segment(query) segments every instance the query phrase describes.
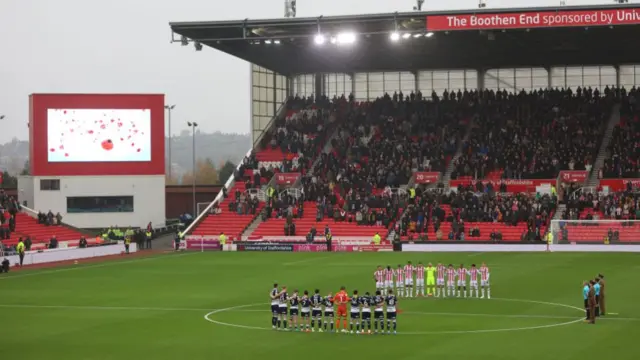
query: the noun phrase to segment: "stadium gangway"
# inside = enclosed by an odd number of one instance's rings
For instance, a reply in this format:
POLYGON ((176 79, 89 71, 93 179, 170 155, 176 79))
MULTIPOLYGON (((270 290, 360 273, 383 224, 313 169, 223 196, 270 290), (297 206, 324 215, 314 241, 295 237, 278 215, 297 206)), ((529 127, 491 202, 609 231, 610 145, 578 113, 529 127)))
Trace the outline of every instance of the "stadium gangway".
MULTIPOLYGON (((229 190, 234 186, 235 180, 234 171, 225 183, 223 187, 214 199, 204 210, 200 212, 194 220, 183 232, 183 234, 188 234, 207 216, 215 204, 221 203, 224 199, 224 189, 229 190)), ((285 115, 287 107, 288 101, 284 101, 280 106, 263 131, 254 142, 252 147, 248 150, 243 159, 237 166, 235 170, 239 170, 245 158, 250 156, 252 151, 257 147, 258 147, 265 134, 272 128, 276 119, 285 115)))

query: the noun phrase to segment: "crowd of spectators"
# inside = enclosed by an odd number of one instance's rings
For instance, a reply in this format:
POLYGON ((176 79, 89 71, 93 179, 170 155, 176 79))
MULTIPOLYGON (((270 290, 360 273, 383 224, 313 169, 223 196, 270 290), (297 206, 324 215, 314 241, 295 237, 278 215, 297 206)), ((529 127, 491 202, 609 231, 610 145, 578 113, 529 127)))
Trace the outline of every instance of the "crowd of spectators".
POLYGON ((405 97, 402 93, 387 94, 371 102, 356 103, 350 102, 344 121, 340 126, 338 136, 332 140, 332 153, 322 154, 316 171, 318 180, 336 187, 341 196, 345 196, 352 190, 375 193, 375 189, 382 189, 386 187, 396 188, 408 182, 414 171, 445 171, 447 159, 455 153, 465 125, 474 112, 475 104, 462 94, 460 98, 447 95, 440 98, 434 93, 429 102, 419 92, 405 97))
POLYGON ((609 156, 605 161, 604 167, 599 175, 600 178, 636 178, 640 177, 640 109, 638 105, 640 101, 640 92, 635 86, 627 93, 623 87, 621 90, 622 100, 620 110, 620 124, 614 128, 613 134, 608 148, 609 156))
POLYGON ((13 232, 15 232, 16 224, 16 217, 17 213, 21 210, 21 205, 14 197, 7 195, 4 189, 0 189, 0 240, 6 239, 10 239, 13 232))
MULTIPOLYGON (((425 236, 431 226, 436 236, 436 240, 448 239, 453 240, 464 240, 465 236, 476 237, 484 236, 478 227, 467 228, 464 223, 502 223, 513 227, 523 222, 527 222, 527 230, 523 236, 523 240, 539 240, 543 235, 542 228, 548 224, 556 208, 557 199, 553 196, 537 194, 509 194, 497 193, 488 188, 483 192, 477 192, 471 187, 461 187, 454 191, 449 192, 428 190, 420 187, 416 189, 417 196, 408 207, 405 215, 396 226, 396 231, 401 236, 406 236, 411 233, 415 233, 419 236, 425 236), (449 234, 444 234, 441 229, 443 221, 451 223, 451 228, 449 234), (448 205, 450 212, 446 212, 444 205, 448 205)), ((490 235, 491 239, 497 241, 501 240, 501 234, 497 231, 493 231, 490 235)))
POLYGON ((583 192, 570 198, 567 202, 567 208, 562 215, 562 220, 599 220, 603 219, 626 220, 635 220, 640 219, 640 193, 628 183, 626 191, 610 192, 611 193, 596 192, 583 192))
POLYGON ((571 89, 551 89, 528 92, 522 91, 517 94, 500 91, 486 90, 481 93, 473 92, 478 98, 478 117, 469 139, 464 143, 462 156, 457 159, 452 177, 454 179, 465 175, 480 180, 492 171, 501 171, 503 178, 519 179, 556 178, 560 170, 585 170, 590 171, 604 134, 611 109, 619 93, 617 89, 605 88, 602 93, 597 89, 578 87, 574 93, 571 89))

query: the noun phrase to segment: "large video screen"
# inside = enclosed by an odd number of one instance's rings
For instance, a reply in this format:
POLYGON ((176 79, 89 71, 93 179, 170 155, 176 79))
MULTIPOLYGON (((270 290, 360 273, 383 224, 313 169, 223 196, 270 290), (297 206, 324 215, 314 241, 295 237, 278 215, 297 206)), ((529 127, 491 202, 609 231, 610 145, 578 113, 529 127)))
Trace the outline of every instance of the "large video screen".
POLYGON ((29 98, 30 168, 31 176, 104 176, 165 175, 165 168, 164 95, 160 94, 31 94, 29 98))
POLYGON ((47 109, 47 132, 48 162, 142 162, 151 160, 151 113, 149 109, 47 109))

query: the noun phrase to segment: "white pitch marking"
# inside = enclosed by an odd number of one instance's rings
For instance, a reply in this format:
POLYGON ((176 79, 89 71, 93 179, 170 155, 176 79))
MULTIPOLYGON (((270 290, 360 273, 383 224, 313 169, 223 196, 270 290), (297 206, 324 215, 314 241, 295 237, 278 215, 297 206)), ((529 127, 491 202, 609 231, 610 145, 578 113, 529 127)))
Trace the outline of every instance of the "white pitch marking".
POLYGON ((190 253, 185 253, 173 255, 162 255, 150 257, 134 259, 126 261, 112 261, 94 265, 81 266, 77 267, 71 267, 46 271, 42 271, 23 274, 14 275, 10 276, 0 276, 0 280, 5 280, 10 279, 21 278, 39 275, 45 275, 58 273, 63 272, 78 270, 97 268, 140 262, 161 259, 168 259, 188 255, 201 253, 199 252, 188 252, 190 253))
MULTIPOLYGON (((39 305, 17 304, 0 304, 0 308, 13 308, 20 309, 18 308, 33 309, 50 309, 73 310, 89 310, 93 311, 97 310, 134 311, 172 311, 187 312, 191 311, 195 312, 212 311, 212 308, 203 309, 205 308, 176 308, 154 307, 135 307, 113 306, 90 306, 60 305, 39 305)), ((236 311, 240 312, 264 312, 269 310, 249 309, 244 309, 236 311)))
MULTIPOLYGON (((580 318, 560 323, 527 327, 512 328, 492 329, 468 330, 450 331, 438 331, 416 332, 401 332, 400 335, 418 335, 441 334, 459 334, 482 333, 517 331, 539 329, 556 327, 568 325, 583 321, 584 320, 581 316, 580 318)), ((211 319, 210 316, 220 312, 231 311, 238 309, 255 306, 264 304, 250 304, 226 308, 212 311, 204 315, 204 320, 220 325, 246 329, 261 330, 273 330, 269 328, 265 327, 250 326, 223 322, 211 319)), ((534 303, 545 304, 553 306, 558 306, 576 309, 583 312, 584 310, 570 305, 548 302, 535 301, 531 300, 507 299, 499 299, 506 301, 516 301, 534 303)), ((464 314, 455 314, 458 316, 464 316, 464 314)))

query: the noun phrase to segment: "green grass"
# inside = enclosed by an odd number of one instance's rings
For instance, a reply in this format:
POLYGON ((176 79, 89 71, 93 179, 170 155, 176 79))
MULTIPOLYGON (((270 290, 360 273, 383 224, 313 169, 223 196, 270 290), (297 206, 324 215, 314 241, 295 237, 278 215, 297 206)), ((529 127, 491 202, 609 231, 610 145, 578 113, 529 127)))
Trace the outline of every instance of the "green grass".
POLYGON ((0 277, 0 357, 12 359, 248 359, 281 360, 293 357, 324 360, 330 357, 408 359, 590 359, 595 358, 636 359, 635 344, 640 333, 640 311, 637 306, 640 290, 637 285, 638 263, 636 254, 520 253, 499 254, 359 253, 320 254, 296 253, 188 253, 101 264, 81 264, 71 268, 25 271, 0 277), (408 261, 465 263, 487 261, 492 271, 492 299, 399 299, 398 336, 364 336, 336 334, 287 333, 253 328, 270 328, 270 317, 267 295, 274 281, 302 290, 320 288, 323 294, 345 285, 350 290, 373 291, 372 273, 377 264, 396 265, 408 261), (581 282, 600 272, 607 276, 608 311, 618 314, 602 318, 595 326, 576 321, 582 317, 581 282), (233 327, 207 321, 203 316, 213 310, 252 304, 257 305, 212 314, 210 320, 243 326, 233 327))

